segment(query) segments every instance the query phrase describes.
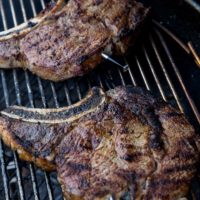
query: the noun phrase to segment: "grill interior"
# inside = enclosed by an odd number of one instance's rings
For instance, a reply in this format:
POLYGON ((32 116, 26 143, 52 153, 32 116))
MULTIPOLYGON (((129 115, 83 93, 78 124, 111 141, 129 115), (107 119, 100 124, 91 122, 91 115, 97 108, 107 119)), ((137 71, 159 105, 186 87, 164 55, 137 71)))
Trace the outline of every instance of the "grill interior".
MULTIPOLYGON (((176 107, 182 112, 186 114, 194 126, 199 130, 200 115, 195 103, 190 94, 180 72, 180 68, 182 60, 176 60, 176 55, 179 54, 183 55, 184 61, 194 65, 192 58, 175 42, 153 23, 150 23, 148 30, 145 34, 134 47, 130 49, 128 54, 124 57, 112 58, 124 66, 128 64, 129 68, 125 71, 114 63, 108 60, 101 64, 96 70, 85 76, 71 79, 61 83, 54 83, 40 79, 27 71, 17 70, 0 70, 0 90, 1 94, 0 101, 0 110, 8 106, 16 104, 31 107, 45 108, 54 107, 59 107, 73 104, 83 98, 89 89, 93 86, 100 86, 106 90, 113 88, 118 85, 131 85, 144 87, 153 92, 176 107)), ((1 172, 0 179, 0 199, 12 200, 42 200, 51 199, 59 200, 63 199, 61 189, 56 177, 56 173, 47 174, 31 164, 19 160, 17 154, 8 148, 0 140, 0 168, 1 172)), ((0 32, 18 25, 34 16, 45 7, 46 0, 0 0, 0 32)), ((198 177, 193 182, 191 191, 189 195, 189 199, 200 199, 200 195, 198 177)))

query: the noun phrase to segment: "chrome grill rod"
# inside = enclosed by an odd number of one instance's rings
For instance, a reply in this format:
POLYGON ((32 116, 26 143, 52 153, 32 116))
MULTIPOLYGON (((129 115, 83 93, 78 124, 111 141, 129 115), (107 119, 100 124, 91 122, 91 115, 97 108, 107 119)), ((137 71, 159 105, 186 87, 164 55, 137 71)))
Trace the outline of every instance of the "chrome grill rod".
POLYGON ((179 98, 175 90, 174 86, 168 73, 165 67, 161 57, 159 54, 158 48, 156 46, 155 42, 152 37, 152 35, 149 35, 149 39, 153 48, 154 52, 155 53, 160 65, 164 75, 171 90, 179 108, 182 113, 184 112, 183 107, 180 102, 179 98))
MULTIPOLYGON (((35 198, 35 200, 39 200, 37 188, 36 178, 34 174, 34 168, 32 164, 28 165, 30 166, 31 178, 33 186, 33 190, 35 198)), ((27 88, 29 100, 31 107, 34 107, 33 98, 33 97, 30 84, 29 76, 26 70, 25 72, 25 77, 27 88)), ((17 97, 17 102, 20 103, 21 103, 21 99, 19 94, 19 90, 18 83, 16 75, 16 71, 14 69, 14 78, 15 86, 17 97)), ((11 8, 11 10, 13 18, 14 25, 17 26, 18 24, 17 25, 16 15, 14 9, 13 2, 10 0, 9 0, 11 8)), ((45 173, 45 177, 49 199, 52 199, 52 193, 50 189, 49 182, 46 172, 45 173)), ((24 6, 23 1, 20 1, 23 15, 24 21, 27 21, 27 17, 26 15, 24 6)), ((36 11, 35 6, 33 0, 31 0, 31 5, 34 17, 35 15, 36 17, 36 11)), ((54 95, 54 99, 56 99, 55 94, 55 90, 53 84, 51 83, 52 90, 54 95)), ((41 1, 41 4, 44 5, 44 2, 41 1)), ((20 196, 22 197, 21 193, 20 191, 20 196)), ((41 84, 40 87, 41 89, 41 84)))
MULTIPOLYGON (((24 200, 24 193, 21 180, 21 176, 19 168, 18 159, 15 151, 13 151, 13 154, 15 163, 17 178, 18 185, 19 189, 20 199, 23 200, 24 200)), ((6 200, 10 199, 9 193, 8 182, 7 175, 6 177, 5 164, 4 158, 5 157, 1 156, 2 170, 2 174, 4 183, 4 187, 5 195, 6 200)), ((2 80, 4 97, 6 105, 7 108, 9 105, 9 99, 8 95, 9 95, 6 82, 5 75, 5 74, 3 70, 1 70, 1 76, 2 80)), ((7 25, 6 17, 5 15, 4 8, 2 0, 1 1, 1 5, 0 5, 2 21, 3 21, 4 30, 7 30, 8 26, 7 25)), ((9 3, 12 8, 11 11, 13 15, 13 6, 13 5, 11 1, 9 0, 9 3)), ((15 81, 16 78, 16 70, 13 70, 13 75, 15 81)), ((1 142, 0 150, 2 153, 3 155, 2 140, 1 142)), ((14 26, 16 23, 16 18, 13 16, 14 20, 14 26)))
POLYGON ((150 91, 150 89, 151 91, 150 86, 147 79, 142 67, 137 57, 135 55, 135 59, 138 67, 143 80, 144 80, 144 81, 146 88, 146 89, 150 91))
POLYGON ((180 84, 186 96, 191 108, 192 108, 193 112, 194 113, 199 124, 200 124, 200 114, 196 106, 187 89, 185 85, 182 77, 179 71, 179 70, 176 65, 169 49, 166 42, 165 41, 165 40, 161 34, 158 30, 155 30, 156 33, 158 37, 159 38, 162 45, 169 60, 179 81, 180 84))
MULTIPOLYGON (((160 32, 156 29, 155 30, 155 31, 161 41, 162 46, 163 45, 165 52, 170 60, 171 63, 178 79, 180 83, 194 113, 195 114, 198 121, 199 123, 199 115, 198 110, 195 105, 186 88, 179 71, 173 60, 171 53, 170 53, 166 43, 160 32)), ((170 77, 166 69, 166 67, 162 61, 162 57, 159 53, 158 49, 151 35, 150 34, 149 39, 154 52, 155 53, 163 73, 172 93, 173 96, 179 109, 183 114, 184 112, 183 106, 182 106, 177 93, 176 92, 170 77)), ((164 101, 167 101, 167 98, 162 87, 154 68, 149 55, 147 51, 143 45, 144 58, 145 57, 146 59, 148 64, 155 81, 157 86, 164 101)), ((143 69, 137 57, 135 55, 135 59, 145 85, 147 90, 151 90, 150 88, 150 84, 149 84, 143 69)), ((129 74, 131 78, 133 85, 136 86, 136 82, 133 78, 132 80, 133 74, 130 68, 128 67, 129 74)), ((121 80, 122 85, 126 85, 122 75, 121 71, 118 69, 118 70, 121 80)), ((115 63, 118 61, 114 61, 113 63, 117 65, 117 66, 119 65, 115 63)), ((112 61, 112 58, 108 60, 112 62, 112 61)))
MULTIPOLYGON (((9 190, 8 185, 8 179, 6 171, 6 166, 5 161, 3 147, 3 143, 1 139, 0 141, 0 154, 1 168, 3 180, 4 190, 5 194, 5 198, 6 200, 10 200, 9 190)), ((5 82, 5 78, 3 70, 1 70, 1 76, 2 82, 4 95, 5 99, 9 99, 7 97, 7 93, 4 92, 5 90, 4 88, 7 88, 7 86, 5 82)))
MULTIPOLYGON (((35 200, 39 200, 37 188, 36 181, 35 183, 36 178, 35 176, 33 164, 30 163, 29 166, 29 168, 31 176, 32 183, 33 189, 35 200)), ((15 87, 17 99, 17 102, 21 104, 21 100, 19 90, 20 92, 19 88, 18 81, 16 73, 16 70, 13 70, 13 74, 15 87)), ((17 21, 16 16, 13 3, 12 0, 9 0, 10 5, 12 14, 13 21, 15 26, 19 25, 17 23, 17 21)), ((28 92, 30 98, 30 89, 28 82, 27 84, 28 79, 28 75, 26 71, 25 72, 25 77, 27 85, 28 92)), ((24 195, 25 194, 21 193, 22 192, 24 191, 21 191, 22 190, 21 182, 20 180, 19 184, 20 182, 20 187, 18 188, 21 188, 20 196, 22 200, 23 198, 24 200, 24 195)), ((32 99, 31 101, 29 97, 30 103, 32 107, 33 105, 32 99)), ((25 17, 25 16, 23 12, 23 17, 25 17)), ((23 19, 26 20, 26 18, 23 19)))
POLYGON ((164 101, 167 101, 167 99, 165 95, 162 87, 157 74, 153 66, 153 64, 147 51, 144 45, 142 48, 142 49, 144 53, 144 56, 146 59, 150 69, 155 81, 161 95, 164 101))
MULTIPOLYGON (((19 168, 18 160, 17 155, 15 151, 13 151, 13 154, 15 163, 17 178, 18 185, 19 189, 20 199, 23 200, 24 200, 24 193, 22 185, 21 176, 21 174, 19 168)), ((3 79, 4 84, 2 85, 4 85, 3 90, 5 99, 6 107, 8 107, 10 105, 9 100, 9 93, 7 88, 6 79, 5 81, 5 77, 3 74, 4 79, 3 77, 4 81, 3 79)))
MULTIPOLYGON (((31 88, 28 73, 26 72, 25 71, 26 83, 29 96, 29 101, 31 105, 31 107, 34 107, 32 91, 31 88)), ((53 200, 52 191, 50 185, 50 181, 47 172, 44 171, 45 180, 48 194, 49 200, 53 200)), ((42 85, 41 80, 38 76, 37 78, 38 84, 42 100, 43 107, 46 108, 46 102, 44 94, 43 86, 42 85)), ((24 22, 25 21, 27 21, 27 16, 25 10, 24 2, 21 0, 20 1, 21 7, 23 15, 24 22)), ((34 2, 31 0, 31 4, 33 15, 36 16, 36 11, 34 2)), ((42 7, 43 10, 45 7, 45 5, 43 0, 40 0, 42 7)), ((37 192, 37 189, 34 193, 37 195, 39 195, 35 192, 37 192)), ((35 185, 36 187, 36 184, 35 185)))
MULTIPOLYGON (((38 81, 39 91, 40 91, 43 107, 43 108, 47 108, 46 97, 45 99, 44 91, 41 81, 39 77, 37 77, 38 81)), ((53 200, 52 191, 50 186, 50 182, 49 177, 47 173, 47 172, 44 171, 46 185, 47 187, 47 189, 49 200, 53 200)))

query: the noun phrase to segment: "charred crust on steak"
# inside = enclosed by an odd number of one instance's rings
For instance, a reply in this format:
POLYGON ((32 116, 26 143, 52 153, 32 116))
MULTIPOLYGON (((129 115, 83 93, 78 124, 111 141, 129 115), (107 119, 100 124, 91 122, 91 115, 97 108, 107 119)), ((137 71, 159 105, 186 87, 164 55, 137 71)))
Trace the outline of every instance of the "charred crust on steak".
POLYGON ((0 38, 0 49, 4 46, 7 40, 9 44, 9 48, 13 48, 13 43, 8 41, 15 39, 20 50, 19 54, 22 59, 18 59, 15 52, 7 53, 8 57, 12 62, 6 59, 4 51, 0 51, 0 67, 9 68, 19 67, 28 69, 42 78, 55 81, 59 81, 76 76, 80 76, 94 69, 103 59, 101 56, 102 53, 121 55, 126 52, 130 44, 135 39, 142 24, 148 14, 149 9, 144 7, 141 3, 135 1, 129 0, 122 1, 118 0, 94 0, 83 1, 71 0, 66 3, 62 0, 48 9, 38 17, 17 28, 0 38))
MULTIPOLYGON (((100 106, 97 104, 98 109, 95 109, 87 113, 83 110, 79 111, 85 113, 80 117, 67 123, 56 123, 52 124, 44 123, 38 123, 11 118, 5 115, 1 115, 0 120, 0 135, 5 143, 13 149, 22 151, 21 155, 22 159, 36 163, 37 166, 44 167, 53 164, 53 168, 48 167, 48 170, 56 168, 64 195, 68 199, 104 199, 112 195, 117 199, 126 196, 137 199, 163 199, 172 200, 181 198, 186 196, 188 192, 190 182, 195 175, 200 154, 199 149, 200 139, 195 133, 194 129, 180 112, 170 106, 150 93, 140 88, 128 87, 121 86, 103 93, 98 88, 93 89, 93 93, 92 98, 101 93, 105 99, 100 106), (23 155, 28 153, 29 157, 23 155)), ((41 114, 43 111, 47 115, 52 113, 48 110, 33 109, 41 114)), ((79 104, 83 104, 88 100, 84 100, 79 104)), ((55 112, 61 112, 56 109, 55 112)), ((85 107, 87 112, 88 106, 85 107)))

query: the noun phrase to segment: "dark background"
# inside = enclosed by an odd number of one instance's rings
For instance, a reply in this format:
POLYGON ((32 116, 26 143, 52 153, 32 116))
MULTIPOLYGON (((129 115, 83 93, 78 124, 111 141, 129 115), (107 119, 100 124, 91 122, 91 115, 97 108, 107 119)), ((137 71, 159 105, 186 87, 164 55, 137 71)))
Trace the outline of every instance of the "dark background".
MULTIPOLYGON (((152 9, 152 14, 155 19, 160 22, 166 27, 170 30, 184 42, 186 43, 190 40, 200 56, 200 14, 196 11, 189 5, 182 0, 143 0, 144 4, 150 6, 152 9)), ((180 71, 186 85, 198 108, 200 111, 200 69, 190 60, 185 60, 182 54, 177 53, 176 57, 177 63, 183 63, 178 65, 180 71)), ((198 1, 196 0, 196 2, 200 2, 198 1)))
MULTIPOLYGON (((152 8, 153 14, 156 19, 161 22, 171 30, 184 41, 187 42, 187 41, 191 41, 198 52, 200 55, 200 13, 199 13, 193 9, 190 5, 184 2, 184 0, 142 0, 144 3, 152 8)), ((200 5, 200 1, 195 0, 197 1, 200 5)))

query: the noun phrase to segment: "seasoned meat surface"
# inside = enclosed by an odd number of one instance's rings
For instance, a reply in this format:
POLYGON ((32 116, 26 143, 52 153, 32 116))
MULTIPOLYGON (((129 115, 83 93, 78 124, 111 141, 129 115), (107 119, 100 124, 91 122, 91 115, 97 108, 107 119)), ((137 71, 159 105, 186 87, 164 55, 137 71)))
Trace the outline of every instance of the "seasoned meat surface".
MULTIPOLYGON (((4 135, 13 135, 12 140, 16 141, 16 138, 24 139, 23 142, 30 141, 23 136, 22 129, 17 124, 23 124, 24 130, 38 125, 37 131, 43 133, 43 126, 47 126, 47 134, 50 127, 54 127, 51 133, 53 138, 60 133, 60 138, 53 143, 49 141, 48 148, 53 149, 52 161, 56 167, 64 195, 68 199, 105 199, 111 196, 116 199, 137 199, 176 200, 186 197, 188 192, 190 183, 196 172, 197 165, 199 160, 199 136, 195 134, 194 129, 182 114, 164 102, 156 98, 148 92, 140 88, 128 87, 118 87, 105 93, 97 88, 94 88, 87 99, 71 108, 71 111, 65 109, 61 110, 57 110, 57 116, 61 116, 60 124, 56 119, 56 114, 52 114, 49 110, 31 109, 27 109, 19 107, 11 107, 2 112, 0 120, 0 132, 3 139, 6 143, 4 135), (67 114, 72 112, 75 113, 73 115, 67 114), (93 98, 95 103, 91 103, 93 98), (12 127, 16 127, 14 131, 12 127)), ((37 148, 38 144, 33 142, 32 147, 33 149, 37 148)), ((29 151, 29 147, 22 145, 25 151, 29 151)), ((33 137, 30 130, 28 138, 33 137)), ((46 149, 45 143, 41 143, 40 148, 44 145, 46 149)), ((32 133, 33 135, 36 129, 33 129, 32 133)))
POLYGON ((6 144, 13 149, 17 151, 21 159, 34 163, 45 170, 50 171, 55 170, 56 166, 54 161, 55 155, 55 148, 59 145, 61 141, 73 127, 78 119, 88 113, 96 110, 104 101, 104 96, 102 91, 97 89, 93 89, 83 100, 72 106, 62 108, 58 109, 33 109, 15 106, 7 108, 5 111, 1 111, 3 116, 0 116, 0 135, 6 144))
POLYGON ((102 60, 101 53, 104 52, 108 54, 124 54, 128 48, 128 44, 136 37, 139 27, 144 20, 149 10, 141 4, 133 0, 127 0, 123 1, 119 0, 99 0, 101 1, 87 0, 80 1, 78 0, 69 0, 65 5, 61 4, 58 9, 45 17, 39 24, 29 31, 24 31, 24 33, 14 37, 5 37, 6 39, 0 38, 0 67, 6 68, 17 67, 22 67, 28 69, 42 78, 56 81, 60 81, 72 77, 82 75, 95 68, 102 60))
POLYGON ((108 92, 107 95, 110 99, 109 103, 105 103, 99 111, 88 116, 80 119, 77 126, 66 136, 56 150, 57 152, 56 162, 59 180, 60 181, 65 195, 69 200, 80 196, 84 199, 103 199, 107 196, 114 196, 117 200, 125 196, 129 199, 150 199, 175 200, 180 199, 186 196, 191 179, 195 173, 199 156, 197 148, 194 130, 183 115, 165 103, 156 99, 147 92, 137 88, 124 88, 120 87, 108 92))
POLYGON ((36 124, 21 122, 17 120, 10 120, 7 118, 1 118, 0 126, 5 128, 1 129, 1 135, 5 143, 13 149, 17 151, 21 159, 31 162, 33 162, 37 165, 45 170, 50 171, 57 169, 54 162, 54 148, 59 144, 61 140, 67 132, 68 128, 68 124, 63 124, 58 126, 50 125, 36 124))

